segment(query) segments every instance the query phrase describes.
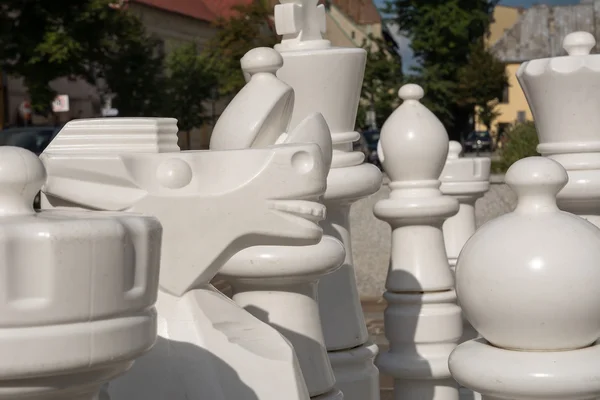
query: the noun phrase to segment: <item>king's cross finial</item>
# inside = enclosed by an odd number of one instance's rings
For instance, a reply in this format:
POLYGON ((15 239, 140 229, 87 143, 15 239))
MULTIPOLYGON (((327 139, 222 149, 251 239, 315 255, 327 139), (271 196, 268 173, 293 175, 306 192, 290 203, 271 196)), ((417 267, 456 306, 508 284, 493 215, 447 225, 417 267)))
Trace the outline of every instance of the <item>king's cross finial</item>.
POLYGON ((326 16, 324 4, 319 5, 319 0, 280 0, 280 4, 275 6, 275 18, 276 30, 278 34, 283 36, 282 43, 286 48, 299 47, 306 47, 307 42, 318 43, 325 42, 322 36, 326 31, 326 16))

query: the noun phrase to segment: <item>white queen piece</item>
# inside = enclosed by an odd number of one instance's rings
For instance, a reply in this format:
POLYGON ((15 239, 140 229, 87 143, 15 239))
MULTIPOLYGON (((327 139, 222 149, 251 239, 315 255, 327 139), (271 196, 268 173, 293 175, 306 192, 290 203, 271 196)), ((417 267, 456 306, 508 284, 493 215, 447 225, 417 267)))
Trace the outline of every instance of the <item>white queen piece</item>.
POLYGON ((600 112, 600 55, 589 53, 597 45, 594 36, 586 32, 575 32, 566 36, 562 44, 568 56, 532 60, 522 64, 517 73, 518 80, 525 93, 534 117, 539 138, 538 153, 562 164, 569 174, 569 182, 558 196, 558 205, 562 209, 583 217, 600 227, 600 112))

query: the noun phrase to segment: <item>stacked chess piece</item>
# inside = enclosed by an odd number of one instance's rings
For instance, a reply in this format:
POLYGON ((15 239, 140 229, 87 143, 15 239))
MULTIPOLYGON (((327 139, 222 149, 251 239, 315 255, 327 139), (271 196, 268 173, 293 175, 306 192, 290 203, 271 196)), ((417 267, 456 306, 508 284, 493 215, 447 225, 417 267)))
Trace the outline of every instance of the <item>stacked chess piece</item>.
POLYGON ((327 217, 322 225, 326 234, 339 239, 344 245, 346 255, 342 267, 320 279, 318 287, 318 299, 325 342, 336 379, 336 385, 344 394, 346 400, 379 400, 379 373, 372 363, 378 351, 377 346, 370 343, 356 285, 348 217, 351 204, 378 191, 382 182, 382 174, 375 166, 363 163, 364 153, 352 151, 353 143, 360 138, 354 128, 366 62, 366 50, 358 48, 336 48, 321 36, 325 31, 325 7, 316 0, 281 0, 274 10, 277 33, 282 35, 282 41, 275 48, 283 56, 284 64, 277 72, 277 76, 295 90, 295 100, 289 129, 293 130, 308 116, 316 112, 321 113, 329 126, 333 145, 333 157, 327 180, 327 188, 323 200, 327 208, 327 217))
POLYGON ((2 290, 0 326, 0 400, 54 400, 58 399, 95 400, 99 398, 103 384, 127 371, 135 360, 153 346, 157 336, 155 303, 158 284, 161 238, 161 226, 155 218, 132 214, 71 211, 49 211, 35 212, 32 207, 33 200, 46 180, 46 172, 40 160, 26 149, 1 146, 0 151, 0 235, 2 290))
POLYGON ((533 112, 540 141, 537 151, 547 158, 533 157, 516 162, 506 174, 506 182, 518 195, 518 204, 514 212, 487 223, 468 241, 459 257, 456 270, 457 294, 465 315, 482 337, 459 345, 450 358, 450 368, 454 377, 463 385, 481 393, 484 399, 597 399, 600 395, 600 344, 600 296, 596 286, 600 276, 596 263, 600 253, 600 212, 598 207, 600 175, 600 141, 594 129, 600 122, 597 112, 600 86, 599 56, 589 54, 596 41, 590 33, 576 32, 566 36, 563 45, 569 56, 534 60, 524 63, 517 74, 533 112))
MULTIPOLYGON (((165 229, 161 257, 162 268, 157 302, 159 339, 154 349, 140 360, 126 376, 110 383, 108 391, 114 400, 139 399, 152 400, 200 398, 245 400, 308 399, 309 394, 293 348, 276 330, 259 320, 208 284, 230 258, 250 246, 297 246, 318 244, 322 237, 322 230, 317 223, 324 215, 324 206, 316 201, 325 191, 331 141, 323 118, 317 114, 303 123, 280 145, 237 150, 215 150, 196 152, 181 152, 173 148, 176 138, 176 121, 171 119, 128 119, 76 120, 67 124, 41 157, 49 172, 43 200, 43 207, 113 210, 143 213, 157 217, 165 229)), ((252 116, 265 121, 262 132, 276 132, 287 123, 279 112, 278 103, 269 103, 261 109, 254 109, 252 116)), ((250 86, 239 94, 248 109, 261 104, 266 91, 275 88, 267 82, 260 83, 256 91, 250 86)), ((329 242, 327 265, 313 264, 319 271, 334 268, 341 262, 341 244, 329 242)), ((296 286, 292 275, 283 280, 298 303, 309 293, 294 293, 310 289, 310 280, 303 277, 296 286)), ((250 138, 255 125, 242 123, 229 137, 250 138)), ((252 277, 268 276, 268 268, 258 269, 252 277)), ((222 118, 243 118, 242 114, 222 118)))
POLYGON ((487 223, 467 242, 458 260, 456 271, 456 289, 463 312, 482 337, 460 344, 451 356, 449 364, 454 378, 464 386, 482 394, 483 399, 597 399, 600 395, 600 345, 595 343, 600 339, 600 292, 597 287, 600 280, 598 261, 600 257, 600 229, 580 217, 558 210, 556 196, 568 181, 567 173, 561 165, 547 158, 533 157, 516 162, 506 173, 506 182, 518 195, 518 204, 515 211, 487 223))
POLYGON ((377 359, 381 372, 394 377, 394 397, 398 399, 420 399, 457 400, 459 396, 457 384, 452 380, 448 367, 448 358, 462 335, 462 321, 460 308, 456 304, 453 276, 448 264, 442 227, 445 220, 457 214, 460 205, 456 199, 442 194, 439 181, 449 149, 448 136, 441 122, 419 101, 424 95, 422 87, 410 83, 399 90, 403 102, 387 120, 381 130, 379 154, 385 171, 390 177, 390 197, 375 203, 374 215, 392 226, 391 260, 384 297, 388 304, 384 318, 386 336, 391 347, 377 359))
MULTIPOLYGON (((274 327, 290 341, 297 353, 310 396, 321 400, 342 398, 340 391, 335 388, 335 380, 325 346, 317 300, 317 283, 320 277, 339 268, 345 257, 344 247, 338 240, 330 236, 324 236, 318 245, 301 247, 281 246, 255 246, 242 251, 229 259, 219 274, 233 286, 233 300, 254 316, 274 327)), ((332 143, 329 129, 322 115, 313 113, 289 132, 283 131, 289 126, 294 104, 294 90, 275 76, 276 71, 283 65, 283 59, 276 50, 268 48, 258 48, 250 51, 241 60, 242 69, 248 80, 247 85, 229 105, 216 125, 211 138, 210 150, 229 150, 271 146, 277 143, 318 143, 325 165, 325 172, 329 171, 332 158, 332 143), (276 131, 269 122, 276 119, 281 123, 276 131), (265 106, 270 109, 267 115, 260 112, 265 106)), ((303 170, 313 161, 305 157, 298 157, 295 161, 297 169, 303 170)), ((314 193, 309 199, 317 200, 321 193, 314 193)), ((297 202, 297 209, 305 208, 305 204, 297 202)), ((324 215, 318 214, 314 219, 320 219, 324 215)))

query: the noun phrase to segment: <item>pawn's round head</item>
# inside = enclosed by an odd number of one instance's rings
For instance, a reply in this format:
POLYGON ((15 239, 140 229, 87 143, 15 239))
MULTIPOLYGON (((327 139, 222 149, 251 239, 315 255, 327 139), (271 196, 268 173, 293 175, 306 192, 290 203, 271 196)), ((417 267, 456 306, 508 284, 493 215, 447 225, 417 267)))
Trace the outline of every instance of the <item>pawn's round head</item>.
POLYGON ((463 150, 462 146, 459 142, 455 141, 450 141, 449 144, 449 150, 448 154, 447 159, 451 159, 454 160, 459 158, 463 150))
POLYGON ((596 288, 600 277, 600 230, 580 217, 560 211, 556 205, 556 195, 567 183, 568 177, 563 167, 555 161, 540 157, 532 157, 518 161, 512 165, 506 175, 506 183, 517 193, 518 203, 516 211, 493 220, 481 227, 464 246, 458 259, 456 273, 456 289, 460 304, 467 318, 482 337, 497 347, 529 351, 555 351, 586 347, 600 338, 600 291, 596 288))
POLYGON ((410 181, 437 180, 444 166, 449 148, 447 132, 438 118, 420 102, 425 93, 420 86, 413 84, 407 84, 400 88, 399 95, 403 102, 392 114, 383 125, 380 137, 380 149, 384 156, 383 161, 384 169, 393 182, 410 181))
POLYGON ((241 59, 241 66, 244 73, 251 75, 249 76, 259 73, 266 73, 275 74, 284 64, 283 58, 279 52, 271 48, 263 47, 255 48, 247 52, 241 59))
POLYGON ((581 31, 579 32, 574 32, 566 36, 563 41, 563 47, 567 53, 571 56, 581 56, 579 55, 588 56, 596 44, 596 40, 592 34, 588 32, 581 31))
POLYGON ((42 187, 46 179, 46 171, 41 161, 36 155, 29 151, 18 147, 2 146, 0 150, 0 216, 25 215, 34 213, 33 206, 33 202, 36 195, 42 187))
POLYGON ((505 181, 518 197, 518 205, 516 211, 523 212, 532 212, 547 209, 553 211, 557 211, 556 202, 556 197, 560 190, 565 187, 568 181, 568 176, 566 170, 556 161, 543 157, 530 157, 519 161, 512 165, 507 172, 505 177, 505 181))

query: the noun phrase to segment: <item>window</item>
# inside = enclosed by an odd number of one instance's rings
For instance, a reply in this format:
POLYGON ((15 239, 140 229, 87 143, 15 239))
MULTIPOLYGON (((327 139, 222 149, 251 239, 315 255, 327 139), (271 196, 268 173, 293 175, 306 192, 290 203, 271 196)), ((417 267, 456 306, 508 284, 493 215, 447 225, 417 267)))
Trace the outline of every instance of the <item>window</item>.
POLYGON ((501 103, 505 104, 509 103, 509 86, 507 82, 504 86, 502 96, 501 103))
POLYGON ((351 34, 351 38, 354 39, 355 39, 356 35, 355 31, 352 31, 351 34))
POLYGON ((517 114, 517 121, 518 123, 522 123, 526 122, 526 112, 524 111, 518 111, 517 114))

